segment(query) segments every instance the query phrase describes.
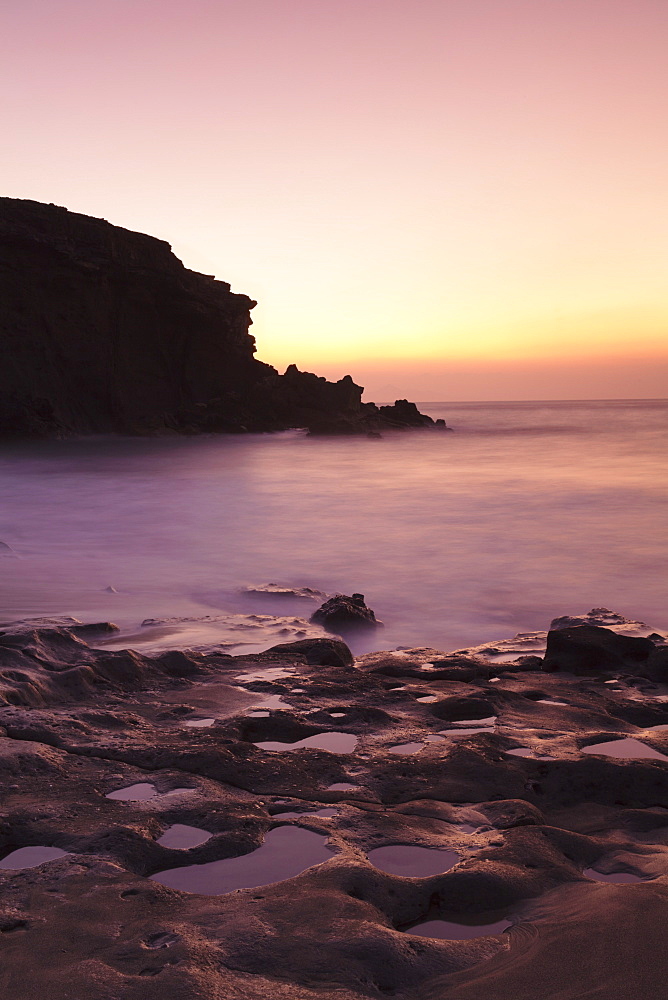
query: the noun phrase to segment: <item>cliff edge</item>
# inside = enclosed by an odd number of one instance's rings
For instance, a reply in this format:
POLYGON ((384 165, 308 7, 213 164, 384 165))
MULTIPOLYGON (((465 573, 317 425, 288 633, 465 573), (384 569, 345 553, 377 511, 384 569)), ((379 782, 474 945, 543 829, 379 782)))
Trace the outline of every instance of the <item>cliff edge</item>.
POLYGON ((232 292, 229 283, 186 269, 167 243, 58 206, 0 197, 0 436, 64 437, 73 434, 121 433, 132 434, 271 431, 303 426, 315 433, 357 433, 434 424, 405 399, 388 408, 360 402, 363 389, 348 376, 335 383, 290 366, 284 375, 255 358, 255 342, 249 331, 254 300, 232 292))

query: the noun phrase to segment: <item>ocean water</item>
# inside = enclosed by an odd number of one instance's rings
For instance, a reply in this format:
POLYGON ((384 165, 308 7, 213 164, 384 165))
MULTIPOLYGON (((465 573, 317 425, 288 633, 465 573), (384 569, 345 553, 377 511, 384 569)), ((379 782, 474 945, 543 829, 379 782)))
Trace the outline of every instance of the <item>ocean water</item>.
MULTIPOLYGON (((381 438, 310 438, 299 432, 271 435, 146 439, 101 438, 3 447, 0 453, 0 539, 13 550, 0 560, 2 621, 45 615, 73 615, 85 621, 112 620, 123 628, 121 639, 136 647, 156 640, 156 631, 139 627, 143 619, 210 617, 207 625, 193 621, 165 633, 162 644, 188 645, 230 634, 225 623, 212 620, 226 613, 309 615, 318 605, 307 601, 258 601, 239 593, 246 586, 270 582, 317 589, 328 594, 362 592, 385 626, 353 644, 356 650, 419 645, 448 650, 547 627, 552 617, 603 606, 668 629, 668 401, 597 401, 593 402, 419 404, 434 417, 444 417, 454 432, 388 433, 381 438)), ((238 637, 260 649, 276 640, 257 618, 252 635, 238 637)))

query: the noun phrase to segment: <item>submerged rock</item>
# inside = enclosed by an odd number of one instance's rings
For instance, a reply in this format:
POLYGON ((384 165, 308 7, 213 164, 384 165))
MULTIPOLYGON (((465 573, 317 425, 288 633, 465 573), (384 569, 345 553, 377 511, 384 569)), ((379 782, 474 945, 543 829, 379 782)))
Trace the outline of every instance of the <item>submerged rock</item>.
POLYGON ((370 628, 382 625, 376 618, 374 612, 365 605, 364 595, 360 594, 347 595, 337 594, 324 603, 311 617, 310 621, 320 625, 333 632, 348 631, 361 628, 370 628))

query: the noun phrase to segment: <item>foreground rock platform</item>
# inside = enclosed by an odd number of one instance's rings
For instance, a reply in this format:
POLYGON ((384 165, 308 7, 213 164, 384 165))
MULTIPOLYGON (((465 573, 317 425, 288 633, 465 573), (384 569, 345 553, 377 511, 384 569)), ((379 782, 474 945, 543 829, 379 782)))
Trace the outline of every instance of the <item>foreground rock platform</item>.
POLYGON ((229 283, 186 269, 164 241, 53 205, 0 197, 0 438, 51 437, 113 433, 131 435, 277 431, 304 427, 314 434, 377 434, 384 430, 446 426, 419 412, 414 404, 402 399, 383 407, 361 401, 363 390, 348 375, 335 383, 291 365, 283 375, 255 358, 255 341, 249 332, 253 299, 231 291, 229 283))
POLYGON ((616 616, 601 625, 601 615, 559 623, 548 634, 531 632, 493 645, 451 653, 430 649, 393 650, 353 659, 343 642, 317 637, 245 656, 173 650, 159 655, 95 648, 110 626, 57 627, 25 622, 0 634, 0 928, 2 993, 7 997, 106 1000, 267 1000, 359 1000, 386 996, 435 1000, 616 1000, 665 996, 668 960, 662 945, 668 901, 668 688, 663 634, 616 616), (156 879, 173 869, 250 856, 273 830, 308 830, 327 845, 324 860, 282 881, 211 895, 169 888, 156 879), (436 875, 393 874, 372 863, 374 849, 409 844, 451 858, 436 875), (410 929, 427 921, 468 929, 509 921, 506 931, 454 939, 425 936, 410 929), (8 869, 13 853, 29 846, 58 848, 66 854, 30 868, 8 869), (174 825, 208 832, 207 839, 188 849, 159 843, 174 825), (595 641, 594 666, 582 651, 595 641))

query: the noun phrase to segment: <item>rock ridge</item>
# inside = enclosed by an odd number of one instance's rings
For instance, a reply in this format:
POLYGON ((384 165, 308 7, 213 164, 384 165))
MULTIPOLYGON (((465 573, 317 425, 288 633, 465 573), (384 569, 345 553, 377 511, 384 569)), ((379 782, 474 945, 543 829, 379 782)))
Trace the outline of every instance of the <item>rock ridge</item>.
POLYGON ((111 433, 126 434, 262 432, 306 427, 311 433, 374 433, 393 429, 440 426, 404 399, 383 407, 361 401, 363 390, 349 375, 334 383, 290 365, 284 374, 255 358, 255 340, 249 332, 255 300, 232 291, 228 283, 186 268, 165 241, 55 206, 27 200, 0 198, 0 437, 56 437, 111 433))

